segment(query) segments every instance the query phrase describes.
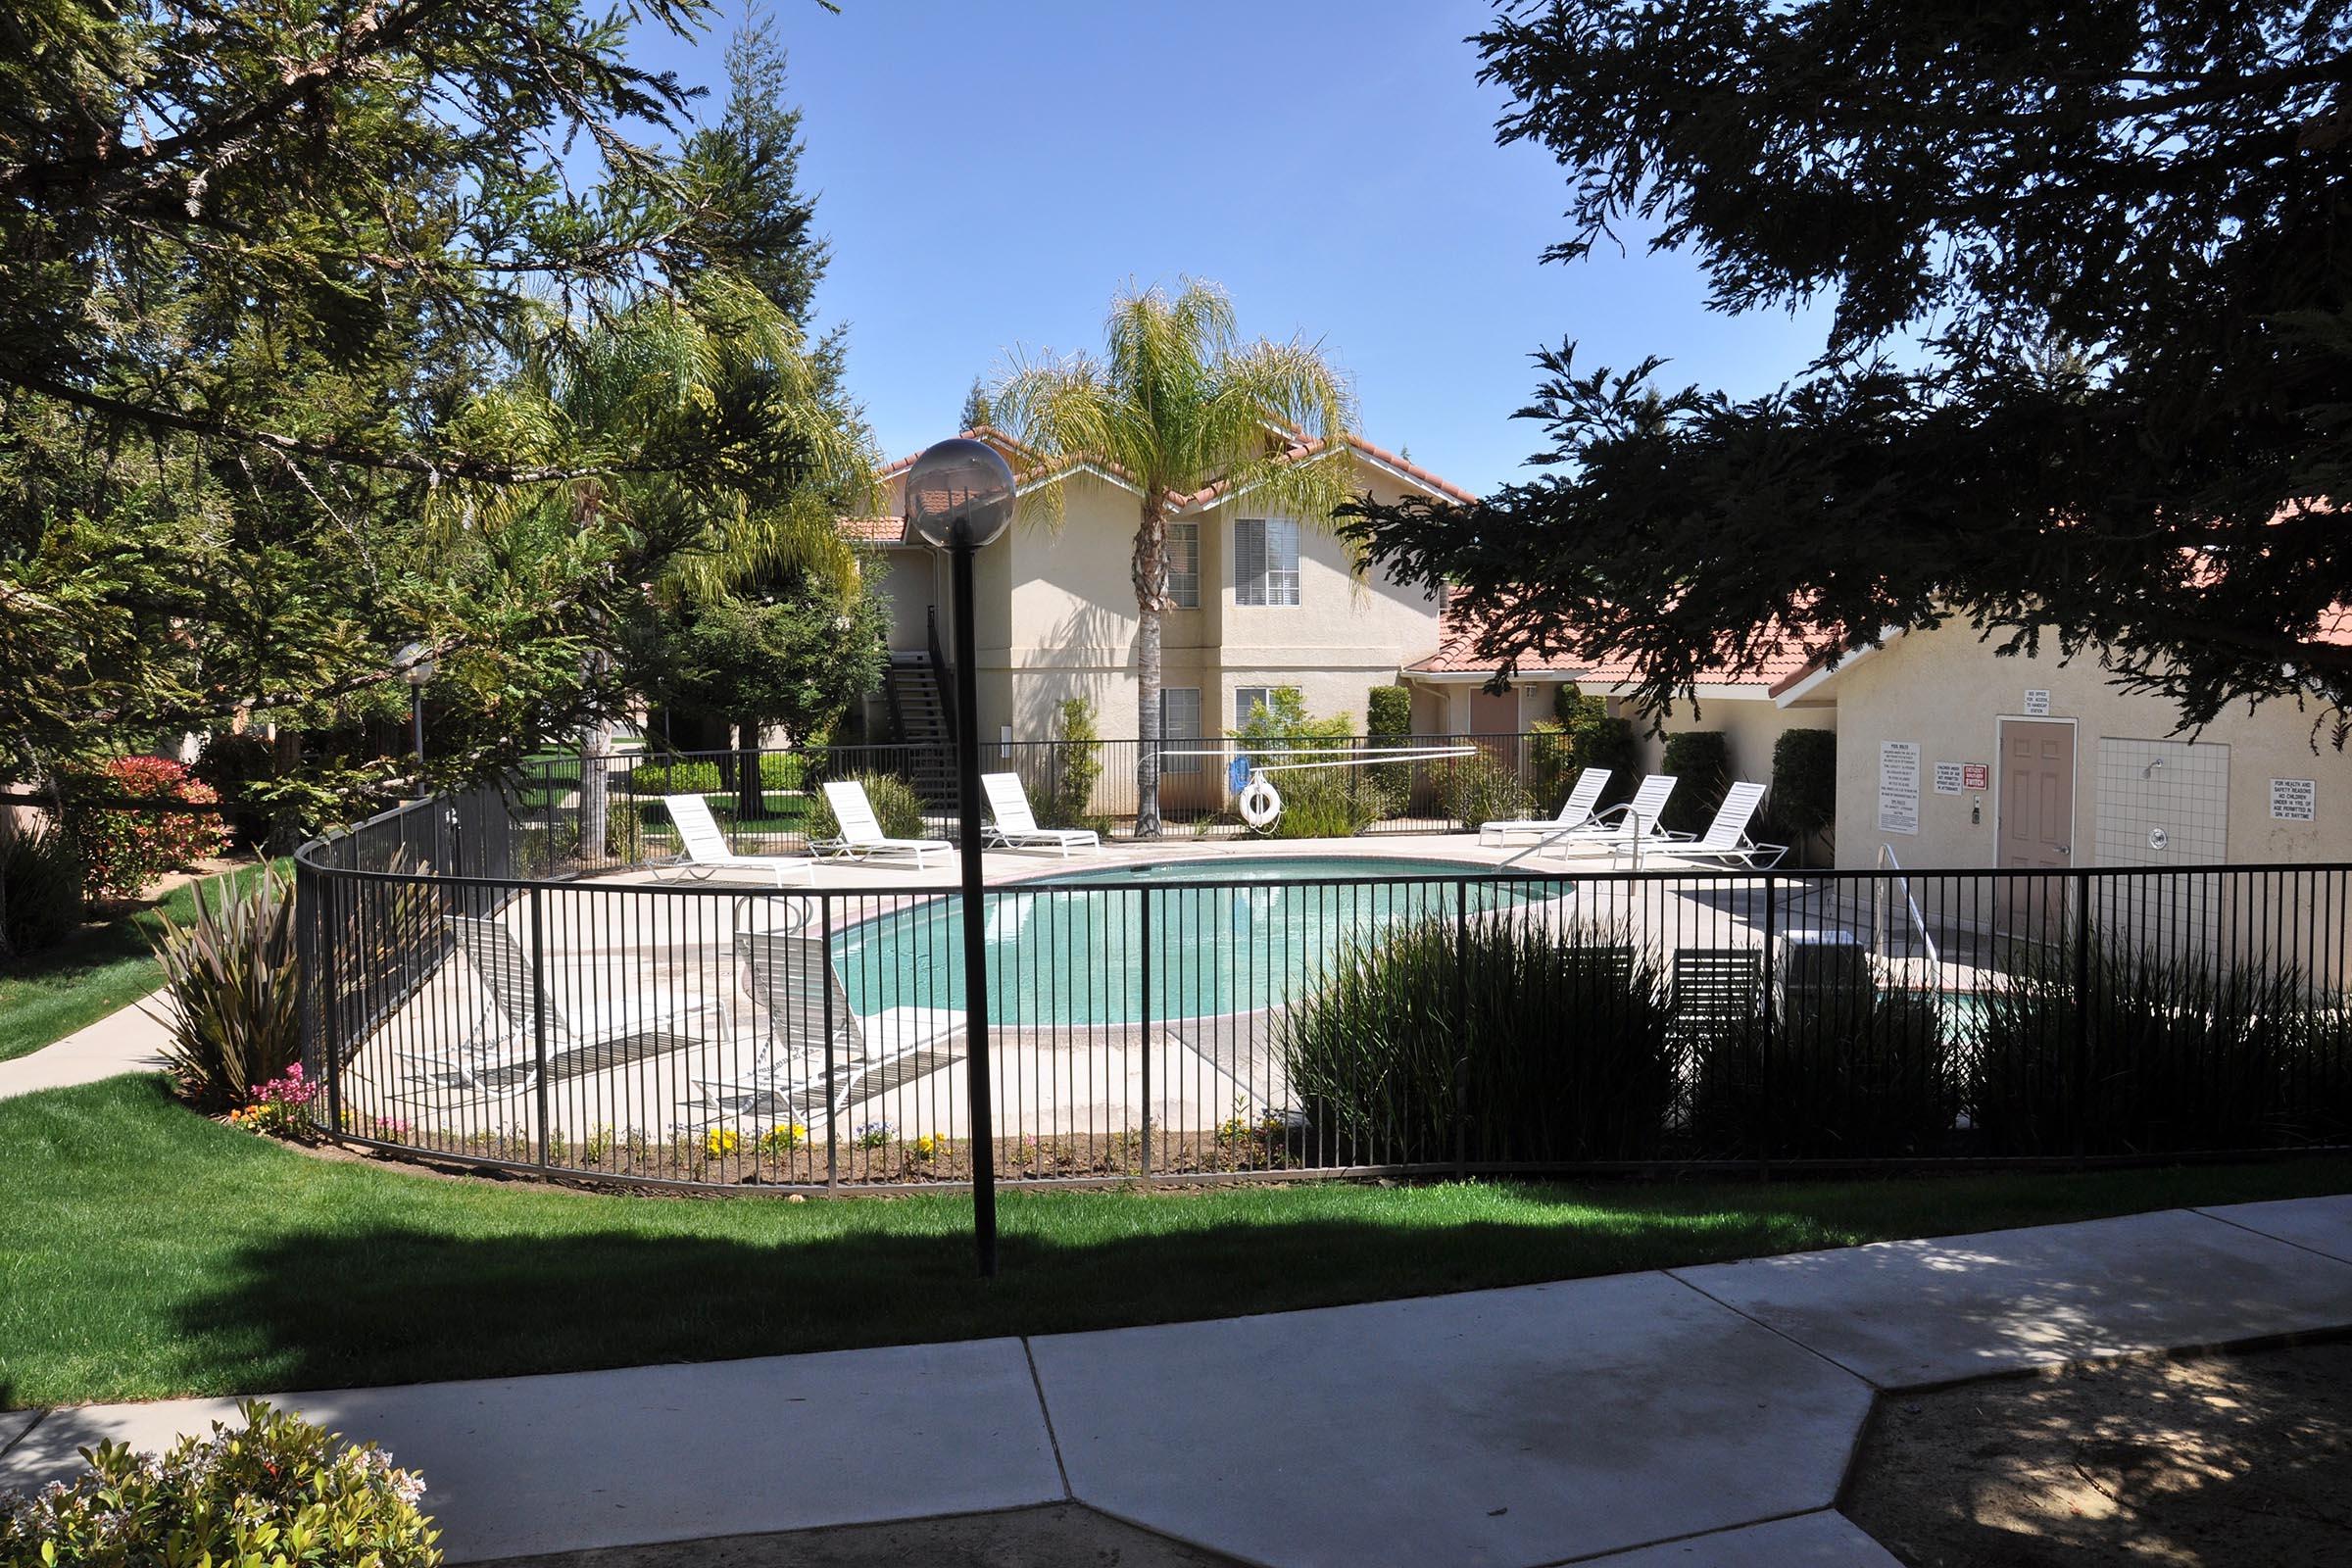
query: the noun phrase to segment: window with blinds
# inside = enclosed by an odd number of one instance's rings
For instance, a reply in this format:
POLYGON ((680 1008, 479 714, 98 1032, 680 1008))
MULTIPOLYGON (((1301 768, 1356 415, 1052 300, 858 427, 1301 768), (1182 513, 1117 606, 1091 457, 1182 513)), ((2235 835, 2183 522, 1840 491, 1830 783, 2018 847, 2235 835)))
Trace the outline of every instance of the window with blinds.
POLYGON ((1199 524, 1195 522, 1172 522, 1165 525, 1167 559, 1165 591, 1170 606, 1181 609, 1198 609, 1200 604, 1200 557, 1199 524))
POLYGON ((1266 607, 1298 606, 1300 598, 1298 522, 1280 518, 1255 519, 1244 518, 1235 523, 1236 598, 1238 605, 1266 607))
MULTIPOLYGON (((1201 694, 1199 688, 1163 688, 1159 693, 1162 738, 1166 746, 1177 750, 1198 751, 1201 737, 1201 694)), ((1201 760, 1198 757, 1162 757, 1160 770, 1164 773, 1196 773, 1200 771, 1201 760)))
POLYGON ((1255 709, 1271 707, 1272 687, 1238 687, 1235 693, 1235 729, 1242 729, 1249 726, 1255 709))

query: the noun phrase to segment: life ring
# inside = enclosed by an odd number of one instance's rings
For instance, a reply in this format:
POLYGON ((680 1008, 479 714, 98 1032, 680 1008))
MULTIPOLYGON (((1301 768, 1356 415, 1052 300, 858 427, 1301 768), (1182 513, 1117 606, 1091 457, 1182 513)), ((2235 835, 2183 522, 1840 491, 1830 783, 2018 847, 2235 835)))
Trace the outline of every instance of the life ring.
POLYGON ((1237 809, 1244 821, 1252 828, 1262 830, 1269 826, 1280 813, 1283 804, 1282 799, 1271 780, 1261 772, 1253 776, 1242 792, 1237 803, 1237 809))

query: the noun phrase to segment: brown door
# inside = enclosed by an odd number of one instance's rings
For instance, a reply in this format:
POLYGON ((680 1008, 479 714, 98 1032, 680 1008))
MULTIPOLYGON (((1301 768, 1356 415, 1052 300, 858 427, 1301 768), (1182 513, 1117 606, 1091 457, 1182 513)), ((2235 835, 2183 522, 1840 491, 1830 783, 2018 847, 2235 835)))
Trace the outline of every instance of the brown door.
POLYGON ((2073 725, 2033 721, 2003 721, 2000 727, 2001 764, 1997 862, 2004 867, 2062 868, 2071 865, 2075 778, 2075 730, 2073 725))

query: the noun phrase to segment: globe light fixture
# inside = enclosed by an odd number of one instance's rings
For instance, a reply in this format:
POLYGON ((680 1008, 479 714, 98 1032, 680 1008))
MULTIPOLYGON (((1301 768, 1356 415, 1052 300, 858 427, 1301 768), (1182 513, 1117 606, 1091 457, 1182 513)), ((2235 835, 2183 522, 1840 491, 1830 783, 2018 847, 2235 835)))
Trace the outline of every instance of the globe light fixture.
POLYGON ((409 642, 394 655, 395 665, 402 667, 403 678, 410 685, 412 693, 412 736, 420 788, 424 754, 422 713, 422 690, 437 675, 437 662, 429 657, 426 645, 419 642, 409 642))
POLYGON ((967 1086, 978 1260, 984 1278, 998 1271, 986 949, 983 913, 983 875, 973 603, 973 559, 979 550, 1003 535, 1012 520, 1016 490, 1011 470, 998 451, 977 440, 959 437, 937 443, 917 457, 906 475, 904 506, 909 534, 951 557, 956 771, 966 1004, 967 1086))

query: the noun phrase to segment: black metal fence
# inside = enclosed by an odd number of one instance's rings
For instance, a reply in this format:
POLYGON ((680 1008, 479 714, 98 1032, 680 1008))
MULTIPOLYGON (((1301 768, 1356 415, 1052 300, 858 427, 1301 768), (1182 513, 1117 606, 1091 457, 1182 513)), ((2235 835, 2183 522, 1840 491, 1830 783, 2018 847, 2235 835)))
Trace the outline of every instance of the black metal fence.
MULTIPOLYGON (((1004 1180, 1177 1180, 1370 1172, 1541 1171, 1643 1166, 2074 1160, 2337 1146, 2352 1141, 2352 1014, 2343 993, 2352 938, 2352 866, 2210 867, 2187 871, 1724 872, 1533 858, 1505 870, 1464 864, 1464 845, 1435 842, 1339 875, 1266 852, 1050 864, 986 896, 997 1170, 1004 1180)), ((812 888, 549 878, 528 872, 547 808, 484 793, 391 813, 299 854, 313 1067, 330 1085, 319 1114, 348 1139, 445 1158, 592 1179, 810 1190, 958 1183, 968 1169, 959 896, 936 877, 827 867, 812 888)))
MULTIPOLYGON (((1172 740, 1160 744, 1157 779, 1162 837, 1172 841, 1256 837, 1321 838, 1443 832, 1556 809, 1576 770, 1559 734, 1364 737, 1299 743, 1298 748, 1250 749, 1236 742, 1172 740), (1251 763, 1273 764, 1286 808, 1268 835, 1257 834, 1239 815, 1237 798, 1251 763), (1453 754, 1382 762, 1381 753, 1402 751, 1453 754), (1317 766, 1286 771, 1281 764, 1311 757, 1317 766)), ((958 827, 952 750, 944 745, 878 745, 571 758, 533 764, 522 774, 516 799, 524 809, 522 863, 537 872, 609 870, 660 861, 677 850, 659 797, 674 793, 703 794, 740 851, 797 854, 823 813, 821 784, 830 779, 859 778, 887 817, 897 806, 906 831, 953 841, 958 827)), ((1019 774, 1041 826, 1093 828, 1114 838, 1132 835, 1139 810, 1140 742, 983 741, 981 769, 1019 774)), ((1612 800, 1630 796, 1639 779, 1626 777, 1612 800)))

